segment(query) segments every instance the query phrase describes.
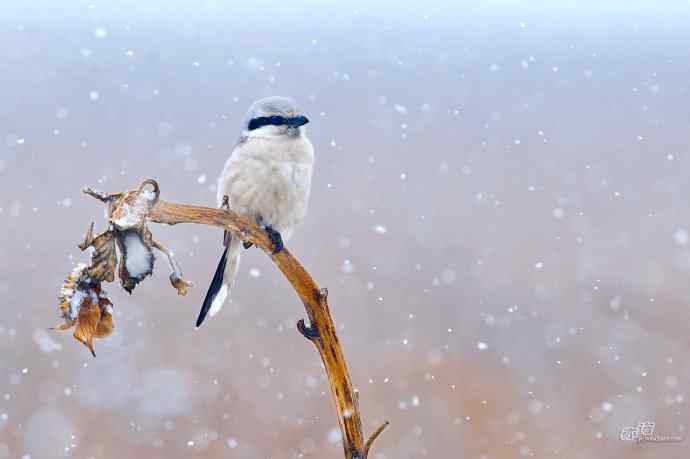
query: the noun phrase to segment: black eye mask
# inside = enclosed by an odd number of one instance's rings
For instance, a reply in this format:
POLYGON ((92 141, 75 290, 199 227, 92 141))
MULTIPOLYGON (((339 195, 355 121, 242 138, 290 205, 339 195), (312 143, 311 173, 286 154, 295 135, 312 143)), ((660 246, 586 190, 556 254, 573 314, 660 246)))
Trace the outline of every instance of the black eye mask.
POLYGON ((298 127, 306 124, 310 121, 304 116, 300 116, 287 118, 279 115, 272 115, 274 116, 252 118, 249 123, 248 130, 250 131, 269 125, 279 126, 284 125, 292 127, 298 127))

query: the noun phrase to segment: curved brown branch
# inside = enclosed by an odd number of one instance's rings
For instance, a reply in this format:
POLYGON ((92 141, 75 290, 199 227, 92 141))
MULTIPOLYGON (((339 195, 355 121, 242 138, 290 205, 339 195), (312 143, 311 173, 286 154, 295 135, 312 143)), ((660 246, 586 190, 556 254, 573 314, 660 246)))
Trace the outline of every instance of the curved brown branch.
MULTIPOLYGON (((353 386, 327 301, 328 293, 327 289, 321 289, 296 258, 286 249, 274 254, 272 244, 266 233, 243 216, 227 210, 179 204, 158 200, 148 212, 147 217, 149 221, 173 225, 183 223, 189 223, 216 226, 232 232, 240 237, 243 241, 252 243, 263 250, 274 262, 291 284, 304 305, 309 321, 309 326, 301 319, 297 324, 298 331, 316 346, 325 367, 329 381, 332 397, 336 406, 339 424, 343 439, 344 454, 347 459, 365 459, 373 442, 387 426, 387 421, 373 433, 365 443, 358 401, 358 395, 353 386)), ((153 184, 157 193, 159 189, 153 181, 147 181, 146 184, 153 184)))

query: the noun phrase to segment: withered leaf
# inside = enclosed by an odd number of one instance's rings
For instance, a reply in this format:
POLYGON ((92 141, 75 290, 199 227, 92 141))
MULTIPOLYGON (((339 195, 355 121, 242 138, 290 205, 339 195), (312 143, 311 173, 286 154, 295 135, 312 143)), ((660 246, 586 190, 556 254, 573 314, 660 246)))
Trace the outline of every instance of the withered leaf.
POLYGON ((114 328, 112 312, 112 304, 101 287, 101 281, 90 277, 89 268, 83 264, 77 266, 65 281, 61 290, 59 309, 64 322, 51 329, 61 331, 66 331, 76 326, 73 336, 77 340, 85 345, 95 357, 93 338, 104 338, 110 335, 114 328))
POLYGON ((92 255, 92 262, 89 268, 89 274, 94 278, 102 281, 113 282, 115 275, 115 270, 117 263, 116 246, 115 241, 111 232, 104 232, 95 239, 92 245, 95 249, 92 255))
POLYGON ((113 317, 111 312, 112 308, 112 304, 109 300, 105 298, 101 298, 99 304, 101 312, 101 316, 99 322, 95 332, 94 337, 99 338, 105 338, 111 335, 114 329, 114 324, 113 317))
POLYGON ((93 338, 96 334, 101 317, 101 309, 99 304, 93 302, 91 295, 86 295, 80 306, 74 338, 84 344, 91 352, 95 358, 95 353, 93 345, 93 338))
POLYGON ((94 238, 93 233, 94 224, 92 223, 88 230, 84 240, 79 246, 80 250, 85 250, 89 247, 93 247, 94 251, 92 255, 91 265, 87 268, 89 276, 95 280, 111 282, 114 280, 117 263, 117 257, 116 246, 112 231, 106 231, 102 233, 94 238))
POLYGON ((55 326, 50 328, 50 330, 63 331, 69 330, 70 329, 76 324, 76 320, 65 320, 64 322, 55 326))

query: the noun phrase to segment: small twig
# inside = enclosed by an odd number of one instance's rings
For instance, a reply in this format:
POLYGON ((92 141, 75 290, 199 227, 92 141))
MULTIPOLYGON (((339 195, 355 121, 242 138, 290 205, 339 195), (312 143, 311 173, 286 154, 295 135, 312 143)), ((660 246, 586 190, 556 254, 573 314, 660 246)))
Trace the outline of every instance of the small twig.
POLYGON ((174 274, 178 277, 182 277, 181 269, 179 265, 175 259, 172 252, 160 243, 152 239, 151 244, 153 248, 155 248, 161 252, 166 255, 168 262, 173 274, 174 274))
POLYGON ((384 430, 390 425, 390 421, 386 421, 374 431, 367 440, 364 447, 365 457, 368 456, 369 451, 373 443, 384 430))
POLYGON ((96 223, 92 222, 88 229, 83 242, 78 245, 79 248, 83 251, 87 249, 93 242, 94 238, 93 237, 93 233, 95 225, 95 224, 96 223))
POLYGON ((111 202, 117 194, 109 194, 101 192, 90 187, 84 187, 82 190, 83 193, 93 197, 105 203, 111 202))
POLYGON ((177 290, 179 295, 183 296, 187 294, 187 288, 193 286, 193 283, 183 279, 183 275, 181 269, 172 252, 160 243, 152 239, 150 245, 166 255, 171 271, 169 278, 171 283, 177 290))

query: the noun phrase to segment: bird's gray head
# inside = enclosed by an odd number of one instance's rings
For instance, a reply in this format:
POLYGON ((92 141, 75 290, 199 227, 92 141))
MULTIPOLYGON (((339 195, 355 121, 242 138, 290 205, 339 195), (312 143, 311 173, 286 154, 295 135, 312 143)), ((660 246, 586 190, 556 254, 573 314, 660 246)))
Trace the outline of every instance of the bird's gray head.
POLYGON ((304 128, 301 128, 309 121, 301 112, 294 101, 290 98, 277 96, 273 96, 258 100, 251 105, 248 112, 244 127, 245 135, 250 136, 258 134, 280 135, 283 134, 294 136, 299 136, 304 128))

